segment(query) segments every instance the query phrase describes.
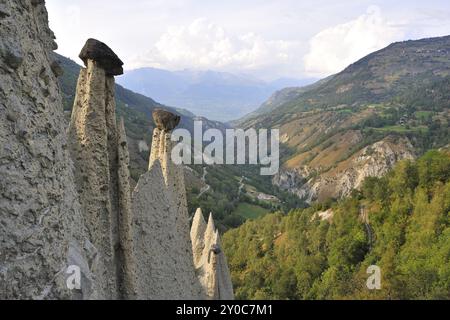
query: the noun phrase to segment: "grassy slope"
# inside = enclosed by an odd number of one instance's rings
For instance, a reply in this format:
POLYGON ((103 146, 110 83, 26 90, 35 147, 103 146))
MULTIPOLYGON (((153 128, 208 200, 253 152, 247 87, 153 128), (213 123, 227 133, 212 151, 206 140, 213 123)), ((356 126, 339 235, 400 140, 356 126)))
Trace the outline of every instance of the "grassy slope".
POLYGON ((239 204, 234 212, 234 214, 244 217, 246 219, 255 219, 263 216, 270 212, 269 210, 262 207, 244 202, 239 204))

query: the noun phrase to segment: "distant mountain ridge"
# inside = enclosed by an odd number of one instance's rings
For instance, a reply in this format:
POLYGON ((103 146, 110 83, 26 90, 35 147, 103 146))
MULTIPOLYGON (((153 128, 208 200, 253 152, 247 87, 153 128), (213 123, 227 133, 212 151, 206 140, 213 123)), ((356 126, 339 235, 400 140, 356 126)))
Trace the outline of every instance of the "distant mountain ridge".
POLYGON ((233 125, 238 126, 241 124, 244 124, 251 119, 256 118, 261 115, 272 112, 273 111, 284 104, 297 98, 302 94, 319 86, 325 83, 330 80, 332 76, 328 77, 308 85, 299 87, 286 87, 278 91, 273 94, 256 110, 248 114, 242 118, 236 120, 232 122, 233 125))
POLYGON ((283 78, 268 82, 261 81, 250 76, 233 74, 224 72, 184 70, 180 71, 170 71, 154 68, 141 68, 125 72, 124 76, 118 77, 118 83, 139 93, 149 96, 166 105, 179 107, 191 111, 197 115, 216 120, 225 121, 233 120, 243 116, 253 111, 273 94, 277 90, 290 86, 302 86, 312 82, 316 79, 300 79, 283 78))
POLYGON ((261 114, 277 109, 276 113, 289 113, 293 111, 303 111, 318 108, 326 108, 344 104, 360 105, 366 103, 378 103, 389 100, 422 86, 428 85, 434 81, 449 75, 450 36, 443 37, 429 38, 417 40, 411 40, 393 43, 385 48, 372 53, 352 64, 342 71, 317 82, 312 85, 293 88, 286 88, 277 92, 254 113, 261 114), (279 99, 284 95, 285 99, 279 99))

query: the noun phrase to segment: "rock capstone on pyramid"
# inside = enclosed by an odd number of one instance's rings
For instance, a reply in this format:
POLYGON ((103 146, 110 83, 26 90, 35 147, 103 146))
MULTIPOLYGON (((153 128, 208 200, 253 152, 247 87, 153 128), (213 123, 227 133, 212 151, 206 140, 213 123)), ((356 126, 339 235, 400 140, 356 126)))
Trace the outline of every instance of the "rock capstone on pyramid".
POLYGON ((180 116, 164 110, 162 109, 155 109, 152 114, 155 123, 158 129, 166 131, 172 131, 180 122, 180 116))
POLYGON ((115 53, 104 43, 98 40, 90 38, 86 42, 79 55, 80 58, 84 63, 87 68, 89 59, 97 62, 101 68, 105 70, 106 75, 111 76, 123 75, 123 63, 115 53))

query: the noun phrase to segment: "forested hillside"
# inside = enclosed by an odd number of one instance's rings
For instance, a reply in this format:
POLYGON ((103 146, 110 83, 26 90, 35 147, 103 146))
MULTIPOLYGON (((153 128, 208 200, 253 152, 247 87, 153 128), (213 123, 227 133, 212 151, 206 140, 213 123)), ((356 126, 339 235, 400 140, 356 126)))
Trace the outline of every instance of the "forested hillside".
POLYGON ((399 162, 391 172, 382 178, 366 178, 360 192, 354 192, 351 196, 340 201, 317 204, 305 210, 293 210, 289 215, 275 214, 268 215, 261 219, 247 222, 239 228, 226 232, 223 242, 230 266, 237 299, 450 299, 450 154, 446 151, 430 151, 415 162, 407 160, 399 162), (369 265, 378 265, 381 269, 381 290, 367 290, 366 281, 369 276, 366 272, 369 265))

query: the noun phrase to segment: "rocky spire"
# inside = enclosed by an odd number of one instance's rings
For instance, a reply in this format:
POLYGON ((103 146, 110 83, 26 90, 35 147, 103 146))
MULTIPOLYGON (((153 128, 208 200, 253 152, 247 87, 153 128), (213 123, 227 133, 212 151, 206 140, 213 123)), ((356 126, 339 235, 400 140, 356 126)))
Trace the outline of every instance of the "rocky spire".
POLYGON ((185 186, 183 166, 179 165, 175 165, 171 159, 171 153, 173 146, 171 139, 172 130, 179 124, 181 117, 170 112, 160 109, 156 109, 153 113, 153 117, 156 127, 153 132, 152 147, 149 162, 149 169, 153 166, 156 161, 160 164, 167 189, 170 195, 176 213, 175 217, 178 234, 183 237, 185 243, 190 243, 189 228, 189 219, 187 209, 186 189, 185 186))
POLYGON ((226 258, 221 248, 220 237, 218 231, 215 227, 212 214, 209 215, 208 224, 204 228, 204 223, 203 216, 199 217, 198 214, 201 213, 201 209, 198 209, 193 221, 191 229, 191 238, 193 249, 196 272, 207 299, 218 300, 229 300, 234 299, 233 289, 231 281, 231 277, 226 258), (201 250, 200 254, 197 253, 201 250))
POLYGON ((131 249, 131 215, 130 202, 127 195, 129 191, 128 154, 124 132, 118 134, 115 111, 115 81, 113 75, 120 73, 122 63, 112 51, 104 44, 96 40, 89 39, 80 54, 86 66, 80 72, 69 131, 70 149, 75 166, 75 175, 81 204, 89 233, 90 238, 99 251, 99 260, 97 274, 103 297, 108 299, 125 298, 133 289, 129 288, 133 274, 122 274, 131 272, 132 266, 123 265, 130 262, 131 253, 126 251, 131 249), (119 221, 126 224, 119 227, 119 221))
POLYGON ((203 241, 206 228, 206 222, 205 222, 201 208, 198 208, 194 216, 191 228, 190 236, 191 236, 193 256, 194 256, 194 264, 197 268, 201 260, 203 252, 204 246, 204 241, 203 241))
POLYGON ((137 265, 137 271, 139 275, 138 298, 143 299, 201 299, 205 297, 195 273, 192 250, 189 235, 189 221, 188 217, 184 181, 183 169, 172 162, 170 155, 172 147, 170 138, 171 132, 179 122, 179 117, 163 110, 156 110, 153 115, 157 126, 154 130, 149 168, 149 171, 141 176, 135 189, 132 198, 135 232, 134 236, 137 265))

